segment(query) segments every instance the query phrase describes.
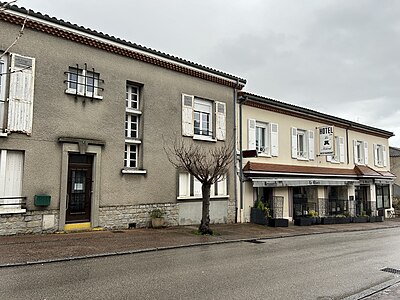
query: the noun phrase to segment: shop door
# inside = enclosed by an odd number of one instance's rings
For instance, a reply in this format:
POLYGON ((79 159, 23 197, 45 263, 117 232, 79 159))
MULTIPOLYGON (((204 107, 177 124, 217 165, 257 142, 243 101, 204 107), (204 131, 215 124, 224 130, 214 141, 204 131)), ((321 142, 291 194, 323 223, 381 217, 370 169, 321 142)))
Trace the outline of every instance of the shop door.
POLYGON ((66 223, 71 223, 90 222, 92 186, 92 177, 93 155, 69 154, 68 175, 67 203, 66 216, 66 223))

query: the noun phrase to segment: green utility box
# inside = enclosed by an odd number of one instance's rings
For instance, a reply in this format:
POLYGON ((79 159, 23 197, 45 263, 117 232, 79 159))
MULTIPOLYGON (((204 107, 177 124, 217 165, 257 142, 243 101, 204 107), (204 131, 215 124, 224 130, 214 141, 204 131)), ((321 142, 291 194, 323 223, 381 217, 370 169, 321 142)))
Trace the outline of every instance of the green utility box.
POLYGON ((34 198, 34 202, 35 206, 40 206, 45 207, 43 206, 48 206, 50 205, 51 197, 50 195, 35 195, 34 198))

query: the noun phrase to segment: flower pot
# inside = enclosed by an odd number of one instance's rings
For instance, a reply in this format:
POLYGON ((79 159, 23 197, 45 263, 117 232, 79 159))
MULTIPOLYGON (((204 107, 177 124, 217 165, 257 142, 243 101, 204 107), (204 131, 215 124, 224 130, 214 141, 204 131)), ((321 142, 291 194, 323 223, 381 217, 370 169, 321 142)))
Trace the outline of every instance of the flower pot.
POLYGON ((313 218, 303 217, 299 217, 294 220, 294 224, 298 226, 309 226, 313 224, 313 218))
POLYGON ((369 222, 382 222, 384 221, 384 217, 382 216, 370 216, 369 218, 369 222))
POLYGON ((364 223, 368 222, 368 216, 360 216, 356 217, 352 217, 352 223, 364 223))
POLYGON ((152 218, 151 220, 152 228, 159 228, 163 227, 164 223, 164 218, 152 218))
POLYGON ((268 225, 272 227, 288 227, 288 219, 280 218, 271 218, 270 220, 269 218, 269 223, 268 225))
POLYGON ((335 223, 338 224, 343 224, 350 223, 351 221, 351 217, 336 217, 335 219, 335 223))
POLYGON ((328 225, 337 223, 335 221, 335 218, 333 217, 322 217, 321 220, 321 224, 328 225))
POLYGON ((253 208, 251 208, 251 214, 250 219, 251 223, 263 225, 268 225, 269 221, 268 217, 267 219, 263 211, 259 209, 253 208))

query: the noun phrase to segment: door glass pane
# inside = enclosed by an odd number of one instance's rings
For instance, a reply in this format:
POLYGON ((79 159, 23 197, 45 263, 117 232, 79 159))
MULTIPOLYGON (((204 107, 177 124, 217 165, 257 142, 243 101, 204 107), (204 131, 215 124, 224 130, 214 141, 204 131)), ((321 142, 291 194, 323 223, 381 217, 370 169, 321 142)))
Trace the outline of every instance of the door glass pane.
POLYGON ((71 192, 69 204, 69 209, 71 214, 76 213, 84 213, 85 211, 85 193, 86 175, 86 171, 83 171, 75 170, 71 172, 71 192))

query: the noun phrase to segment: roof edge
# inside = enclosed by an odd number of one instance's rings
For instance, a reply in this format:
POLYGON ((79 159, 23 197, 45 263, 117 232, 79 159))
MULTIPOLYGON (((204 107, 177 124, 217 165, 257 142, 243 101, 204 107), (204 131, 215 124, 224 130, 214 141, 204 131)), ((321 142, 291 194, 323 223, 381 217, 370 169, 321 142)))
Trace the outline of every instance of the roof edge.
POLYGON ((351 121, 341 118, 330 115, 310 109, 298 106, 291 104, 275 99, 254 94, 244 91, 238 92, 238 96, 246 99, 247 100, 255 101, 260 103, 269 105, 273 106, 289 111, 295 112, 299 114, 308 115, 324 120, 328 120, 332 122, 339 123, 344 125, 350 129, 357 131, 362 130, 381 135, 387 138, 394 136, 394 133, 389 131, 374 127, 351 121))
MULTIPOLYGON (((201 71, 206 72, 237 82, 239 86, 243 86, 247 83, 246 79, 230 74, 190 61, 159 51, 128 41, 110 35, 105 33, 71 23, 62 19, 58 19, 55 17, 50 17, 49 15, 38 12, 15 5, 8 5, 6 12, 14 12, 27 15, 56 25, 81 32, 95 37, 100 38, 129 47, 166 59, 197 69, 201 71)), ((0 2, 0 7, 6 3, 4 2, 0 2)))

